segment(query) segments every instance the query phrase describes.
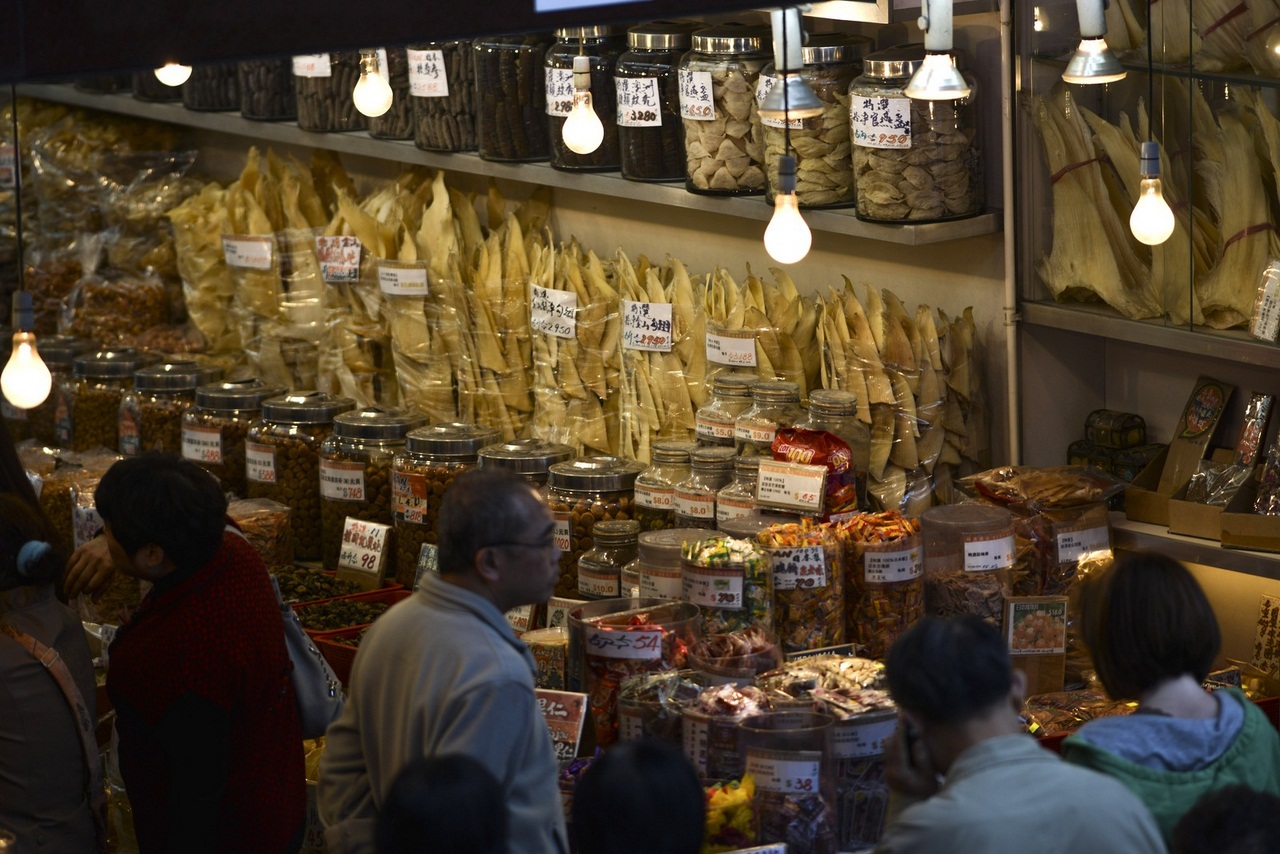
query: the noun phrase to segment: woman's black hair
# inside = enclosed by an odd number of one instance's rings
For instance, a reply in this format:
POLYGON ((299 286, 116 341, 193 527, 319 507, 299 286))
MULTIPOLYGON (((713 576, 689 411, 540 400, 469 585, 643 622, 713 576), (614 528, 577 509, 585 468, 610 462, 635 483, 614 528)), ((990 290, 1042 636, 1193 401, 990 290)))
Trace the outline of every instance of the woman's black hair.
POLYGON ((504 854, 507 850, 507 817, 503 791, 497 779, 477 760, 460 753, 435 757, 419 757, 411 761, 397 774, 378 816, 375 836, 377 854, 504 854))
POLYGON ((49 543, 46 519, 23 499, 13 494, 0 494, 0 590, 52 583, 60 576, 65 564, 65 557, 49 543))

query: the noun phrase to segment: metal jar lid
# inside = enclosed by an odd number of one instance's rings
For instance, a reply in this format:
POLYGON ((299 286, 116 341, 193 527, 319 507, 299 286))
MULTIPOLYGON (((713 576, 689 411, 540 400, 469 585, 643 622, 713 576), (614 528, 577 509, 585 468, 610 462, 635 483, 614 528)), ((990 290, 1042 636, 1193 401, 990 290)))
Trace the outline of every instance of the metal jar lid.
MULTIPOLYGON (((95 349, 96 345, 90 340, 75 336, 40 336, 37 347, 39 352, 48 367, 52 370, 59 369, 65 371, 70 369, 75 358, 88 351, 95 349)), ((11 340, 12 335, 5 336, 5 340, 11 340)))
POLYGON ((593 25, 578 27, 559 28, 554 31, 556 39, 560 41, 580 41, 585 39, 610 37, 622 34, 622 28, 610 25, 593 25))
POLYGON ((733 519, 725 520, 719 524, 719 532, 735 539, 746 540, 756 543, 757 535, 762 531, 772 526, 777 521, 758 517, 741 517, 733 519))
POLYGON ((76 377, 99 379, 119 379, 132 378, 133 373, 145 362, 137 350, 130 349, 106 350, 76 357, 73 361, 73 370, 76 377))
POLYGON ((221 374, 221 368, 203 366, 193 361, 173 361, 139 369, 133 374, 134 388, 143 391, 193 391, 201 385, 217 379, 221 374))
POLYGON ((288 389, 278 385, 267 385, 257 378, 234 381, 226 381, 202 386, 196 389, 196 403, 199 408, 207 410, 250 411, 260 410, 264 401, 284 394, 288 389))
POLYGON ((925 55, 924 44, 904 44, 874 52, 864 58, 864 74, 868 76, 887 79, 909 78, 922 65, 925 55))
POLYGON ((445 457, 472 461, 476 460, 479 451, 499 438, 499 429, 469 423, 447 422, 411 429, 406 436, 407 450, 412 453, 436 457, 445 457))
POLYGON ((643 532, 638 536, 639 558, 645 564, 653 566, 665 566, 677 568, 680 563, 683 545, 687 541, 695 541, 705 538, 709 532, 702 528, 673 528, 664 530, 643 532))
POLYGON ((873 40, 864 36, 842 33, 809 34, 807 41, 802 48, 802 60, 804 65, 814 65, 830 63, 855 62, 862 60, 868 53, 873 45, 873 40))
POLYGON ((390 411, 377 407, 369 407, 339 414, 334 419, 334 434, 341 438, 392 441, 403 441, 410 430, 422 426, 426 419, 423 415, 398 411, 390 411))
POLYGON ((483 468, 500 468, 523 474, 545 474, 551 465, 572 459, 575 455, 574 447, 564 444, 552 443, 537 439, 530 438, 490 445, 480 449, 478 453, 478 465, 483 468))
POLYGON ((629 543, 635 543, 640 532, 640 524, 633 520, 604 520, 594 524, 592 528, 592 535, 594 543, 598 547, 602 545, 619 545, 629 543))
POLYGON ((690 457, 691 467, 698 471, 730 471, 733 467, 737 453, 733 447, 701 447, 691 452, 690 457))
POLYGON ((313 391, 294 393, 262 401, 262 415, 265 420, 282 424, 327 424, 332 422, 337 415, 355 408, 354 399, 335 396, 324 392, 313 391))
POLYGON ((735 475, 751 475, 753 479, 756 477, 762 457, 759 455, 751 454, 737 457, 734 462, 734 469, 735 475))
POLYGON ((823 415, 832 415, 841 416, 856 415, 857 409, 857 397, 854 392, 829 389, 820 389, 811 392, 809 398, 810 411, 823 415))
POLYGON ((686 50, 690 47, 693 33, 700 25, 695 22, 671 21, 655 21, 633 26, 627 30, 629 47, 634 50, 658 50, 671 49, 686 50))
POLYGON ((692 37, 692 49, 698 52, 712 54, 755 54, 767 52, 772 32, 768 26, 725 23, 698 30, 692 37))
POLYGON ((691 441, 665 440, 653 443, 651 458, 654 464, 665 463, 688 464, 690 460, 690 454, 701 446, 697 442, 691 441))
POLYGON ((752 389, 753 400, 763 403, 780 403, 799 402, 800 398, 799 384, 783 381, 769 381, 767 382, 758 382, 752 389))
POLYGON ((745 372, 731 371, 714 375, 712 393, 716 396, 739 397, 750 397, 752 388, 760 382, 758 375, 745 372))
POLYGON ((636 477, 647 467, 643 463, 612 456, 588 456, 550 466, 548 486, 552 489, 561 489, 572 491, 613 492, 633 490, 636 477))

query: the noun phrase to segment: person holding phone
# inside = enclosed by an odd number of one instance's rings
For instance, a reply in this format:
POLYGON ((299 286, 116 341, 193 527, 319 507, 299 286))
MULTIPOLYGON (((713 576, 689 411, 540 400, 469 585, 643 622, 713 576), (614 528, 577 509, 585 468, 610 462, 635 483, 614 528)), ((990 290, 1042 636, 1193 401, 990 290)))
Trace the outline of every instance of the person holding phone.
POLYGON ((885 667, 890 690, 899 710, 899 727, 886 746, 886 772, 891 798, 885 830, 875 850, 879 854, 914 852, 982 852, 986 854, 1070 854, 1087 850, 1091 854, 1141 854, 1166 851, 1154 819, 1140 800, 1115 780, 1062 761, 1027 734, 1018 717, 1025 686, 1025 676, 1012 668, 1004 640, 994 628, 975 616, 952 619, 926 618, 902 636, 889 651, 885 667))

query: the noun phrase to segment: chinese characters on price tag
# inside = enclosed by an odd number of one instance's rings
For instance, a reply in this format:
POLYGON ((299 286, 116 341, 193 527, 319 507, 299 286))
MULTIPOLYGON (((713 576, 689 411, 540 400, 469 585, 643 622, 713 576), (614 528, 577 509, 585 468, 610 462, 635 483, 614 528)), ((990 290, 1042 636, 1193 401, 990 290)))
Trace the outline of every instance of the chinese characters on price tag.
POLYGON ((436 545, 429 543, 423 543, 418 556, 413 587, 416 592, 422 580, 427 574, 438 574, 438 549, 436 545))
POLYGON ((274 450, 272 446, 250 442, 246 442, 246 477, 248 481, 253 482, 273 484, 277 482, 274 450))
POLYGON ((821 761, 821 754, 813 751, 789 751, 747 750, 746 772, 754 777, 758 788, 765 791, 787 794, 809 794, 818 792, 821 761))
POLYGON ((835 759, 852 759, 879 756, 883 754, 886 740, 895 731, 897 724, 896 715, 890 713, 878 720, 870 720, 864 723, 852 724, 845 722, 832 729, 831 753, 835 759))
POLYGON ((713 121, 715 117, 712 76, 709 71, 678 70, 678 81, 681 118, 702 121, 713 121))
POLYGON ((1011 533, 1003 536, 985 537, 972 536, 965 539, 964 546, 964 570, 970 572, 984 572, 1005 569, 1013 566, 1015 555, 1015 536, 1011 533))
POLYGON ((385 561, 387 534, 391 526, 347 517, 344 524, 338 562, 339 577, 353 577, 366 589, 379 588, 385 561))
POLYGON ((535 693, 538 701, 539 709, 543 716, 551 736, 557 759, 566 760, 574 758, 577 754, 584 721, 587 701, 587 695, 579 693, 542 689, 536 689, 535 693))
POLYGON ((574 338, 576 334, 577 293, 562 291, 534 285, 530 285, 530 324, 533 330, 563 338, 574 338))
POLYGON ((273 238, 264 236, 223 235, 222 240, 225 260, 228 267, 244 269, 272 270, 273 238))
POLYGON ((899 543, 869 543, 865 546, 864 559, 864 582, 871 584, 884 584, 910 581, 920 577, 923 572, 920 549, 918 545, 905 548, 899 543))
POLYGON ((359 280, 359 270, 362 246, 357 236, 322 236, 316 238, 317 258, 319 262, 323 280, 328 283, 355 282, 359 280))
POLYGON ((661 126, 662 122, 658 84, 657 78, 649 77, 630 78, 614 76, 617 99, 617 107, 616 116, 617 124, 622 127, 642 127, 661 126))
POLYGON ((382 292, 390 296, 425 296, 429 293, 427 277, 427 262, 396 262, 384 260, 378 263, 379 284, 382 292))
POLYGON ((361 502, 365 500, 365 490, 364 467, 362 463, 333 461, 321 459, 319 465, 320 492, 323 498, 342 501, 361 502))
POLYGON ((1261 340, 1275 342, 1280 332, 1280 260, 1271 259, 1262 274, 1250 324, 1250 332, 1252 336, 1261 340))
POLYGON ((887 149, 911 149, 911 102, 909 98, 868 97, 852 95, 850 106, 851 133, 853 144, 864 147, 887 149))
POLYGON ((198 462, 218 464, 223 463, 223 452, 220 428, 214 428, 183 425, 182 430, 182 457, 198 462))
POLYGON ((821 514, 827 473, 827 466, 793 463, 762 459, 759 468, 757 486, 757 504, 787 510, 816 514, 821 514))
POLYGON ((1081 527, 1060 527, 1056 538, 1059 563, 1077 562, 1086 554, 1097 552, 1111 552, 1111 541, 1109 528, 1103 526, 1081 527))
POLYGON ((754 333, 749 331, 741 332, 732 332, 726 331, 719 333, 708 331, 706 335, 706 358, 708 362, 739 367, 757 367, 754 333))
POLYGON ((771 557, 775 590, 791 590, 799 588, 822 588, 828 586, 828 573, 823 547, 819 545, 790 548, 773 548, 770 553, 771 557))
POLYGON ((623 300, 623 332, 622 343, 624 349, 663 352, 670 352, 672 348, 672 305, 668 303, 654 303, 623 300))
POLYGON ((742 567, 727 567, 723 568, 695 567, 686 565, 682 574, 682 596, 684 600, 703 607, 725 610, 742 610, 743 606, 744 571, 742 567))
POLYGON ((574 91, 573 82, 573 73, 571 69, 555 68, 545 68, 546 114, 552 116, 567 117, 572 109, 574 91))
POLYGON ((445 63, 442 50, 416 50, 410 49, 405 53, 409 67, 410 95, 417 97, 448 97, 449 90, 445 63))

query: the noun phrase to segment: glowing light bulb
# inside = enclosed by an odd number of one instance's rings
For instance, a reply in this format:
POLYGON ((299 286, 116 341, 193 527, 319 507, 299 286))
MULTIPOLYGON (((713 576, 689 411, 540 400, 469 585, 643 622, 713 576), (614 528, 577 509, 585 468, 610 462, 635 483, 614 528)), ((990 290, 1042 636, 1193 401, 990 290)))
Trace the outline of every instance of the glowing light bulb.
POLYGON ((183 65, 174 62, 170 62, 154 70, 155 77, 163 84, 172 87, 180 86, 188 80, 193 72, 191 66, 183 65))
POLYGON ((574 93, 572 108, 562 128, 562 136, 566 146, 575 153, 582 155, 590 154, 599 148, 603 140, 604 132, 603 124, 593 109, 591 92, 587 91, 574 93))
POLYGON ((1266 39, 1265 45, 1267 50, 1274 56, 1280 58, 1280 26, 1272 28, 1266 39))
POLYGON ((377 53, 364 53, 361 59, 361 76, 353 90, 352 97, 356 109, 365 116, 375 118, 382 116, 391 108, 394 96, 388 80, 382 73, 377 53))
POLYGON ((46 400, 51 390, 51 374, 36 349, 36 337, 33 333, 19 331, 14 334, 12 352, 9 360, 0 375, 0 390, 11 404, 22 409, 35 408, 46 400))
POLYGON ((1157 177, 1141 179, 1139 199, 1132 212, 1129 220, 1130 228, 1135 238, 1145 244, 1154 246, 1161 244, 1168 240, 1175 228, 1175 219, 1171 209, 1163 197, 1161 180, 1157 177))
POLYGON ((812 241, 811 233, 800 212, 797 199, 794 192, 778 192, 775 197, 775 211, 764 233, 764 243, 767 253, 776 261, 783 264, 794 264, 801 260, 808 254, 812 241))

